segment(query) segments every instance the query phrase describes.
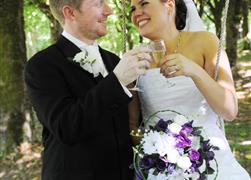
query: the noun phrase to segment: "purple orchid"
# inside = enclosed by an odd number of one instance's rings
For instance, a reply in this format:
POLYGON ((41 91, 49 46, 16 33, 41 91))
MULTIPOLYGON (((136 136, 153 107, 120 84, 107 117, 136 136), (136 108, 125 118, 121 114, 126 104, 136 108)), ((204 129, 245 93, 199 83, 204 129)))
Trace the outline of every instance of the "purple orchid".
POLYGON ((181 132, 185 134, 186 136, 192 133, 193 129, 192 124, 194 122, 190 121, 192 122, 187 123, 182 126, 181 132))
POLYGON ((186 136, 184 133, 180 132, 180 134, 176 136, 176 143, 177 141, 176 146, 178 148, 185 148, 191 146, 192 141, 187 137, 186 136))

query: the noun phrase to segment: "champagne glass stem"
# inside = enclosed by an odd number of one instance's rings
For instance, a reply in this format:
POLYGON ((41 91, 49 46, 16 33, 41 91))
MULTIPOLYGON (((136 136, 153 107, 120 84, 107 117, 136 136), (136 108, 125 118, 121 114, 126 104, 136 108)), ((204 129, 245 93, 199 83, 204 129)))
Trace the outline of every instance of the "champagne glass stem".
POLYGON ((138 83, 139 77, 138 75, 135 83, 135 86, 133 88, 129 88, 129 90, 134 91, 143 92, 143 90, 142 90, 138 87, 138 83))

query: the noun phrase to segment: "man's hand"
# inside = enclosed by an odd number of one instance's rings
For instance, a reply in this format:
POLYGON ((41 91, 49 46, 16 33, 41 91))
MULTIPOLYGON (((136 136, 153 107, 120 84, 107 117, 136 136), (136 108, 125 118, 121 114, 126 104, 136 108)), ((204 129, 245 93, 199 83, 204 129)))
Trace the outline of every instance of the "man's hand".
POLYGON ((150 62, 152 58, 151 59, 150 52, 151 51, 149 48, 145 47, 137 47, 139 48, 132 49, 132 50, 125 53, 122 57, 122 58, 115 68, 113 72, 117 77, 120 82, 125 86, 126 86, 135 80, 136 80, 137 76, 144 74, 146 71, 150 66, 150 62))

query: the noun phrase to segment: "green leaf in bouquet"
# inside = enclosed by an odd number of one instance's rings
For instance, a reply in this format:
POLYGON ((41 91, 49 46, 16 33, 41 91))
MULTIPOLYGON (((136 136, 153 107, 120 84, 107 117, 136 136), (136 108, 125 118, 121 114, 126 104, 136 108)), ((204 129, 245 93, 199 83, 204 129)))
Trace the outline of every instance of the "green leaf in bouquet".
POLYGON ((213 174, 215 171, 213 168, 209 167, 207 167, 206 175, 207 174, 213 174))

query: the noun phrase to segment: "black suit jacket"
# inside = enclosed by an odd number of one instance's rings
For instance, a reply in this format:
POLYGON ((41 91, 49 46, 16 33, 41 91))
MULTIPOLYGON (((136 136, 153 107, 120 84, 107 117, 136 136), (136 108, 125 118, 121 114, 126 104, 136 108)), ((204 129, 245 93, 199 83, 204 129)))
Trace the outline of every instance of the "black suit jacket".
POLYGON ((92 74, 86 71, 77 63, 70 60, 81 50, 68 40, 61 36, 57 43, 38 53, 27 62, 25 70, 25 80, 29 96, 33 104, 39 120, 43 126, 43 140, 44 150, 43 157, 42 180, 99 180, 103 179, 116 180, 128 180, 132 179, 132 171, 128 168, 132 162, 132 158, 131 141, 129 135, 128 110, 127 106, 130 99, 125 93, 114 73, 112 71, 120 59, 115 55, 101 48, 100 51, 102 58, 109 73, 104 79, 101 75, 95 79, 92 74))

